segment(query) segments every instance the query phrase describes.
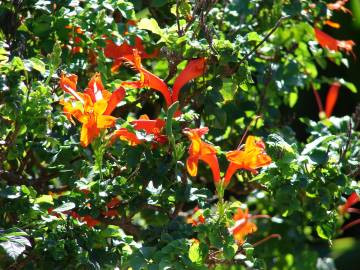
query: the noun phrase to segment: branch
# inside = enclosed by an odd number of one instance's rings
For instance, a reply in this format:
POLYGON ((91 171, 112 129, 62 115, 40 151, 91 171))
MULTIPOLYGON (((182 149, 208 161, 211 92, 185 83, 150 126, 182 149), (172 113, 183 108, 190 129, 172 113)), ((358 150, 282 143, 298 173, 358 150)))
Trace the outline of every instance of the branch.
POLYGON ((240 65, 244 62, 260 47, 265 43, 276 30, 284 20, 290 18, 290 16, 285 16, 287 17, 282 17, 277 21, 275 25, 263 39, 249 52, 240 60, 239 65, 240 65))

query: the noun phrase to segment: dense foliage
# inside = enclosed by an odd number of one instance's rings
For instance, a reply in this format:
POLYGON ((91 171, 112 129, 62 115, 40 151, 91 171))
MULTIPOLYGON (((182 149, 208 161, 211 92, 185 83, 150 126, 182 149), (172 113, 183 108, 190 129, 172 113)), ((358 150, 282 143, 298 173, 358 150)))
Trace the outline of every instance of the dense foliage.
POLYGON ((354 57, 352 40, 338 40, 325 33, 327 27, 342 27, 331 19, 332 13, 349 12, 346 1, 280 1, 237 0, 231 1, 201 0, 172 0, 128 1, 124 0, 54 1, 34 0, 12 1, 4 0, 0 8, 0 269, 330 269, 335 265, 327 252, 321 252, 319 246, 327 247, 348 228, 360 222, 346 223, 350 212, 360 213, 353 205, 359 200, 360 150, 360 109, 341 118, 331 116, 340 90, 357 92, 355 85, 340 78, 329 78, 319 75, 329 62, 347 66, 354 57), (296 102, 307 106, 306 101, 298 98, 301 91, 312 91, 319 107, 319 122, 293 113, 296 102), (291 126, 294 117, 307 126, 308 139, 300 141, 291 126), (318 92, 323 84, 330 86, 324 107, 318 92))

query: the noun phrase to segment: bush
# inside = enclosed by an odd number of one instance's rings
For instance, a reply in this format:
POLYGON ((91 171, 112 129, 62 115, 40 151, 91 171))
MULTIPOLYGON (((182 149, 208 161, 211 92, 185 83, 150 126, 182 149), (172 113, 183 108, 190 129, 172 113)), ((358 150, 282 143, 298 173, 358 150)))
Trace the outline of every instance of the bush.
POLYGON ((127 1, 123 0, 59 1, 24 1, 4 1, 0 8, 0 206, 0 268, 9 269, 288 269, 335 269, 329 252, 322 252, 320 247, 327 249, 333 240, 358 222, 345 223, 350 212, 360 211, 352 207, 357 201, 360 155, 359 110, 341 118, 331 116, 341 87, 356 93, 355 85, 340 78, 327 78, 320 73, 330 62, 347 66, 354 44, 353 40, 337 40, 321 30, 324 25, 340 27, 330 19, 332 13, 347 12, 346 1, 312 3, 308 1, 197 1, 179 0, 127 1), (297 102, 306 107, 308 101, 297 98, 304 91, 313 91, 319 106, 319 122, 295 113, 293 108, 297 102), (293 118, 298 118, 306 126, 307 138, 300 138, 292 128, 293 118), (324 108, 318 92, 323 84, 330 84, 324 108))

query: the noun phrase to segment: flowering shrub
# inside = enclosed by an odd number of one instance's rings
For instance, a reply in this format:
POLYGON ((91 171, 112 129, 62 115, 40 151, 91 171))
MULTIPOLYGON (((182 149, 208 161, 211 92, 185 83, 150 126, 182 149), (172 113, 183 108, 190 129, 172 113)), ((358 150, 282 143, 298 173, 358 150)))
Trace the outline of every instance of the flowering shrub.
POLYGON ((340 78, 329 78, 319 75, 329 62, 341 65, 355 59, 354 40, 338 40, 326 33, 325 27, 342 27, 330 17, 337 11, 352 16, 346 1, 207 1, 170 0, 138 1, 113 0, 69 1, 4 1, 0 9, 0 90, 0 269, 309 269, 334 269, 329 252, 330 244, 346 230, 360 223, 359 219, 348 222, 349 214, 358 214, 360 162, 360 114, 358 109, 351 115, 340 117, 332 116, 341 87, 356 93, 355 85, 340 78), (320 121, 310 120, 307 115, 298 115, 308 131, 307 138, 299 139, 285 111, 292 111, 296 103, 307 104, 297 96, 306 91, 313 91, 319 108, 320 121), (324 107, 319 92, 321 84, 331 84, 324 107))

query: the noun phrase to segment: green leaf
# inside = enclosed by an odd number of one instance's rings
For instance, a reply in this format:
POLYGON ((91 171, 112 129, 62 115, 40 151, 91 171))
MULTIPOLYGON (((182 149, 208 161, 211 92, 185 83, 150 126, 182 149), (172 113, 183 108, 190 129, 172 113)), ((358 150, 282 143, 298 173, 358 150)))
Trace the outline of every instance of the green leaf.
POLYGON ((238 245, 235 243, 231 245, 226 245, 223 250, 224 251, 224 255, 227 260, 232 260, 235 255, 238 249, 238 245))
POLYGON ((54 205, 53 198, 51 195, 41 195, 41 196, 35 199, 35 203, 40 204, 47 204, 54 205))
POLYGON ((45 72, 46 71, 44 62, 37 58, 33 58, 29 59, 29 60, 33 68, 34 69, 38 71, 43 75, 45 72))
POLYGON ((318 225, 316 228, 317 233, 319 237, 324 238, 322 239, 330 240, 334 232, 334 229, 332 225, 328 223, 324 223, 326 224, 318 225))
POLYGON ((22 59, 18 57, 14 57, 11 63, 11 65, 15 72, 16 71, 21 71, 25 70, 25 66, 23 61, 22 59))
POLYGON ((298 98, 298 94, 295 92, 291 92, 289 95, 289 107, 292 108, 294 107, 297 102, 298 98))
POLYGON ((200 242, 198 240, 194 240, 192 244, 189 249, 188 255, 191 261, 196 264, 201 264, 203 260, 202 255, 202 253, 200 247, 200 242))
POLYGON ((322 165, 326 164, 329 158, 327 152, 323 150, 318 149, 314 149, 314 151, 312 151, 310 155, 310 159, 317 164, 322 165))
POLYGON ((4 250, 8 256, 14 260, 16 260, 20 254, 21 255, 24 252, 27 246, 31 246, 31 245, 30 241, 26 238, 21 236, 11 236, 13 237, 9 237, 7 241, 1 242, 0 241, 0 245, 4 250))
POLYGON ((64 203, 64 204, 54 209, 53 212, 62 213, 66 211, 68 211, 75 208, 76 207, 75 203, 71 202, 67 202, 69 203, 64 203))
POLYGON ((251 32, 247 34, 247 40, 250 41, 254 41, 259 42, 263 39, 259 36, 259 34, 255 32, 251 32))
POLYGON ((151 19, 145 18, 143 18, 138 22, 137 27, 140 29, 148 30, 149 31, 160 36, 162 36, 164 35, 163 31, 159 26, 156 20, 152 18, 151 19))
POLYGON ((175 141, 172 129, 172 125, 173 117, 178 108, 179 104, 179 102, 177 101, 171 105, 168 109, 167 113, 166 126, 166 133, 170 141, 174 148, 175 150, 175 141))
POLYGON ((54 44, 52 53, 50 55, 50 67, 52 71, 55 71, 61 63, 61 55, 62 53, 60 41, 59 43, 58 41, 54 44))
POLYGON ((344 79, 340 79, 339 82, 346 87, 352 92, 355 93, 357 93, 357 87, 353 83, 345 81, 344 79))
POLYGON ((338 136, 332 135, 327 135, 318 138, 312 142, 306 145, 301 154, 304 155, 306 155, 312 151, 321 144, 327 142, 328 142, 336 138, 338 136))

